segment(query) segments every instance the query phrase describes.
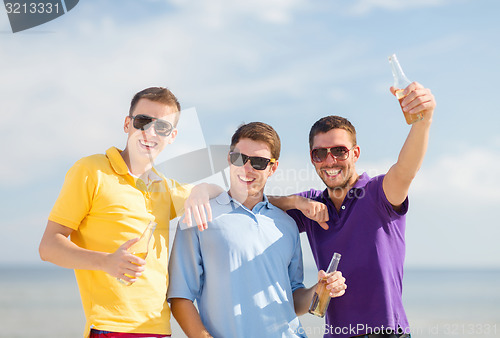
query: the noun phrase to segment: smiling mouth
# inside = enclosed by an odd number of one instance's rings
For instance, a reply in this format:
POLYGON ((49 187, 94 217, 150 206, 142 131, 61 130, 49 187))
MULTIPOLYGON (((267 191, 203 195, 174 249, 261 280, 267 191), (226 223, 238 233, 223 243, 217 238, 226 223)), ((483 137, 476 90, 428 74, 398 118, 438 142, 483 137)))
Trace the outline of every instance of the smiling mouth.
POLYGON ((246 183, 250 183, 256 180, 254 179, 238 175, 239 180, 241 180, 241 181, 246 183))
POLYGON ((323 169, 323 172, 327 174, 326 175, 330 177, 334 177, 338 176, 341 172, 343 170, 339 169, 335 169, 332 168, 328 169, 323 169))
POLYGON ((140 140, 140 144, 147 149, 155 148, 154 147, 158 144, 156 142, 148 141, 144 140, 140 140))

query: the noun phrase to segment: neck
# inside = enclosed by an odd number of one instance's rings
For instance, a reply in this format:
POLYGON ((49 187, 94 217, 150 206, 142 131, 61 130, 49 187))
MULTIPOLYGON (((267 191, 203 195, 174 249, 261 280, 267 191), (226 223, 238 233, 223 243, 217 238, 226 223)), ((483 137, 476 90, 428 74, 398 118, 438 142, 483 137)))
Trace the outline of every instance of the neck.
POLYGON ((153 163, 152 159, 147 161, 140 161, 139 159, 131 157, 130 154, 126 148, 121 154, 121 155, 129 170, 132 174, 136 176, 140 176, 152 168, 152 163, 153 163))
POLYGON ((337 210, 338 211, 339 211, 346 196, 350 189, 354 186, 360 176, 356 172, 344 186, 341 186, 332 188, 328 187, 328 194, 330 199, 334 205, 337 210))
POLYGON ((256 204, 263 201, 263 191, 258 191, 260 192, 254 195, 250 195, 246 192, 242 194, 238 193, 238 192, 231 189, 227 193, 234 199, 250 210, 254 208, 256 204))

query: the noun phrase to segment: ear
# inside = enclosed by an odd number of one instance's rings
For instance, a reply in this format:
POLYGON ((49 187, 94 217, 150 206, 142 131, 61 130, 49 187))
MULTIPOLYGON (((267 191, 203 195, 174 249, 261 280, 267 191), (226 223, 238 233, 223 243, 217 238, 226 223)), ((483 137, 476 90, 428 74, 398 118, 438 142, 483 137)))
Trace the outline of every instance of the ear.
POLYGON ((167 144, 169 144, 173 143, 177 135, 178 131, 176 128, 174 128, 171 133, 168 137, 167 144))
POLYGON ((127 115, 124 122, 124 132, 128 134, 130 130, 130 124, 131 120, 132 120, 130 116, 127 115))
POLYGON ((354 163, 355 161, 356 163, 359 158, 360 154, 360 148, 357 144, 353 149, 353 159, 354 163))
POLYGON ((277 170, 279 161, 277 159, 276 162, 271 166, 270 171, 268 177, 272 176, 276 171, 277 170))

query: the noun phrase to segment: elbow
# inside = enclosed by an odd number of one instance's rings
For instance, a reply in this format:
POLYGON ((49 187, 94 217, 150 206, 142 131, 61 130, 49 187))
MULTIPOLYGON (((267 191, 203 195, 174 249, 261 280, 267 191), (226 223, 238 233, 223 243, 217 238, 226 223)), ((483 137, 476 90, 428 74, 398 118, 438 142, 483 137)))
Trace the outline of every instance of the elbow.
POLYGON ((42 238, 42 240, 40 243, 38 250, 40 258, 43 261, 52 262, 51 257, 51 251, 52 245, 48 242, 46 238, 42 238))
POLYGON ((48 261, 48 253, 47 246, 43 240, 40 244, 38 249, 39 255, 42 261, 48 261))
POLYGON ((308 313, 307 309, 301 309, 297 307, 295 307, 295 312, 297 316, 301 316, 307 313, 308 313))

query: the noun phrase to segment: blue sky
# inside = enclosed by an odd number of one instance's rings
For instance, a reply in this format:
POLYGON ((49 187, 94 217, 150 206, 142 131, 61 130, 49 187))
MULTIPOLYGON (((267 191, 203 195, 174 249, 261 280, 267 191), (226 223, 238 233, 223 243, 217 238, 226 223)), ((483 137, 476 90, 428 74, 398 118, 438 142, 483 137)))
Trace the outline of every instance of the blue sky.
POLYGON ((497 0, 432 0, 413 2, 392 0, 322 1, 289 0, 139 1, 103 1, 85 0, 61 17, 44 25, 16 34, 11 33, 6 12, 0 7, 0 91, 2 114, 0 138, 3 156, 0 164, 1 228, 0 263, 38 263, 37 247, 51 209, 69 167, 82 156, 103 152, 111 145, 123 147, 126 139, 122 127, 130 99, 135 92, 153 85, 168 86, 178 96, 184 108, 195 108, 198 134, 189 130, 194 124, 186 122, 180 132, 188 135, 166 150, 166 157, 203 144, 225 144, 241 122, 264 121, 275 127, 282 139, 281 171, 269 182, 268 193, 293 192, 311 187, 322 188, 308 160, 307 137, 310 126, 324 115, 337 114, 349 118, 357 128, 361 155, 357 170, 374 175, 384 173, 396 159, 408 131, 397 102, 389 91, 393 79, 386 57, 396 53, 408 77, 432 89, 437 102, 428 155, 410 193, 410 211, 408 215, 406 263, 408 267, 500 267, 499 223, 493 214, 500 204, 500 183, 497 176, 500 159, 499 109, 496 103, 496 81, 500 76, 500 24, 498 20, 500 5, 497 0))

